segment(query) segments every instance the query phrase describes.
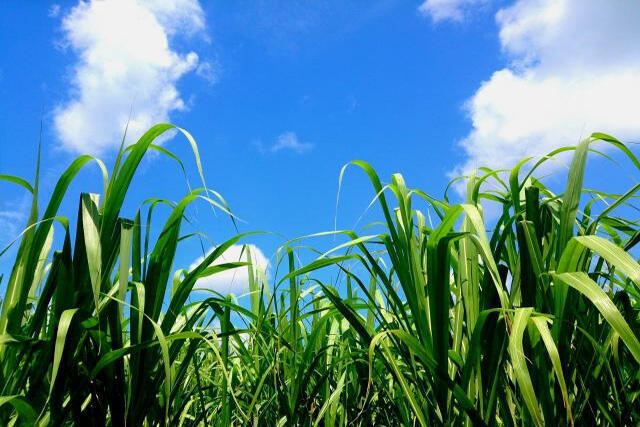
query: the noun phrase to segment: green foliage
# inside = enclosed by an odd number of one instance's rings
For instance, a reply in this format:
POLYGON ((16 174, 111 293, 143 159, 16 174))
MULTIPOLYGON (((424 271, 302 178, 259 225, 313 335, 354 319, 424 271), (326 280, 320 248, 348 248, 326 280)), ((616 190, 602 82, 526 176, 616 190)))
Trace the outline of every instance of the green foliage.
POLYGON ((186 208, 196 201, 217 207, 234 219, 223 198, 206 187, 196 143, 186 131, 165 124, 152 127, 136 144, 120 150, 111 174, 100 160, 82 155, 62 174, 42 215, 39 209, 39 160, 34 185, 19 177, 0 175, 0 180, 26 188, 33 200, 27 227, 21 235, 0 312, 0 424, 5 425, 417 425, 637 425, 640 420, 640 266, 631 251, 640 240, 638 221, 613 215, 635 199, 639 184, 620 196, 582 189, 587 157, 597 139, 612 145, 640 169, 640 163, 626 146, 608 135, 595 134, 575 147, 559 148, 532 166, 523 178, 520 171, 530 160, 522 160, 503 182, 498 171, 479 169, 480 176, 467 177, 467 201, 456 205, 408 187, 398 173, 384 186, 372 167, 363 161, 351 162, 369 177, 383 222, 370 225, 379 232, 361 236, 350 230, 321 233, 285 243, 276 255, 276 265, 288 271, 269 285, 267 273, 249 262, 215 263, 228 248, 247 236, 240 234, 219 245, 191 271, 173 268, 180 241, 198 234, 181 235, 186 208), (144 202, 131 220, 119 215, 137 167, 148 150, 155 150, 185 166, 176 156, 152 142, 169 129, 178 129, 191 145, 202 184, 177 203, 154 199, 144 202), (238 267, 249 271, 250 308, 239 305, 235 299, 216 294, 194 303, 187 302, 198 279, 238 267), (68 219, 58 215, 59 206, 78 171, 94 161, 103 173, 104 194, 80 194, 74 237, 68 219), (575 149, 564 193, 556 196, 533 175, 548 159, 575 149), (299 262, 297 242, 331 235, 347 239, 307 264, 299 262), (172 209, 155 242, 149 241, 153 208, 163 203, 172 209), (499 217, 487 233, 480 200, 498 205, 499 217), (581 205, 588 193, 609 204, 601 213, 593 214, 593 199, 581 205), (54 228, 64 233, 62 247, 52 253, 54 228), (323 279, 329 268, 337 279, 332 285, 323 279))

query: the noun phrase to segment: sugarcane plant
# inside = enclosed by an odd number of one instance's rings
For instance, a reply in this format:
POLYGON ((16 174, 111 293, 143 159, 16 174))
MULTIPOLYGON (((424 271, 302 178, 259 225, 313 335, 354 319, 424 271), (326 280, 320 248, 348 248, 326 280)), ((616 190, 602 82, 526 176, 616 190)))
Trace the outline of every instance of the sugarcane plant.
POLYGON ((349 168, 360 168, 370 180, 381 220, 357 230, 331 230, 283 242, 268 272, 253 261, 250 244, 243 247, 244 258, 228 261, 222 255, 233 245, 244 243, 251 233, 239 234, 213 247, 193 269, 174 267, 177 250, 185 239, 204 239, 201 233, 183 233, 191 203, 207 204, 237 220, 220 194, 207 187, 197 146, 188 131, 163 123, 150 128, 134 145, 120 147, 111 171, 97 158, 81 155, 61 176, 42 214, 39 209, 39 159, 33 184, 16 176, 0 175, 1 180, 21 186, 32 195, 31 211, 24 232, 0 253, 3 257, 15 245, 15 261, 7 277, 0 315, 0 424, 55 425, 495 425, 595 424, 634 425, 640 422, 640 271, 635 249, 640 239, 635 203, 640 183, 621 194, 610 194, 582 188, 588 155, 606 155, 593 147, 603 143, 620 152, 639 171, 640 163, 628 146, 608 135, 595 133, 576 146, 560 148, 539 159, 526 158, 509 170, 480 169, 451 183, 467 189, 464 203, 450 203, 447 190, 440 199, 408 186, 398 173, 385 185, 368 163, 354 160, 340 171, 340 184, 349 168), (181 132, 193 152, 201 188, 190 190, 178 203, 158 198, 143 201, 132 219, 120 217, 125 197, 144 154, 152 150, 172 159, 186 172, 181 159, 153 140, 170 130, 181 132), (71 181, 84 166, 96 163, 103 177, 103 194, 80 194, 75 226, 58 212, 71 181), (199 279, 231 269, 247 269, 250 292, 244 299, 207 290, 206 296, 191 299, 199 279), (537 176, 548 160, 573 154, 563 194, 554 194, 537 176), (344 240, 326 252, 305 243, 330 236, 344 240), (168 219, 156 229, 154 209, 170 209, 168 219), (483 202, 498 210, 496 218, 485 219, 483 202), (63 233, 63 239, 54 239, 54 231, 63 233))

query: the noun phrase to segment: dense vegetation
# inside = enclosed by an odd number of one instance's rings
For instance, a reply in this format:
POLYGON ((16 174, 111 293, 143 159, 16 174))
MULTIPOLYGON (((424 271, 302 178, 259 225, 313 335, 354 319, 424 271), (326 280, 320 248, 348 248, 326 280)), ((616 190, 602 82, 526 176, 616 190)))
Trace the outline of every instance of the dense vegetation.
MULTIPOLYGON (((5 277, 0 326, 0 424, 54 425, 416 425, 551 425, 596 424, 637 425, 640 421, 640 266, 632 253, 640 238, 637 215, 629 220, 620 214, 637 212, 633 205, 640 183, 621 195, 582 189, 587 156, 595 141, 613 146, 638 170, 640 163, 626 146, 610 136, 596 133, 575 147, 562 148, 539 160, 523 160, 510 171, 479 170, 476 177, 466 177, 467 202, 456 205, 409 188, 398 173, 385 186, 368 163, 351 162, 367 174, 382 217, 361 236, 352 231, 332 231, 345 242, 303 265, 298 258, 299 240, 285 243, 277 255, 280 273, 275 280, 249 262, 214 263, 226 249, 246 237, 242 234, 220 244, 192 271, 172 266, 182 240, 199 236, 180 234, 187 206, 195 202, 214 205, 233 217, 221 196, 203 186, 176 203, 155 199, 144 202, 133 219, 120 218, 120 210, 137 167, 149 149, 180 160, 153 140, 174 126, 157 124, 134 145, 120 150, 110 175, 102 162, 89 156, 78 157, 61 176, 43 212, 38 208, 38 170, 34 183, 4 174, 0 178, 23 187, 34 196, 26 231, 20 236, 13 270, 5 277), (198 278, 234 268, 249 269, 250 305, 216 294, 191 304, 189 297, 198 278), (104 175, 104 194, 81 194, 73 237, 68 218, 58 216, 59 206, 78 170, 95 161, 104 175), (555 195, 533 176, 545 161, 568 152, 573 156, 563 194, 555 195), (154 244, 150 239, 152 210, 159 205, 170 205, 171 213, 154 244), (502 208, 487 232, 480 203, 484 198, 502 208), (54 251, 53 229, 64 232, 63 243, 54 251), (328 268, 338 281, 322 281, 328 268)), ((202 179, 198 149, 188 133, 181 131, 191 143, 202 179)))

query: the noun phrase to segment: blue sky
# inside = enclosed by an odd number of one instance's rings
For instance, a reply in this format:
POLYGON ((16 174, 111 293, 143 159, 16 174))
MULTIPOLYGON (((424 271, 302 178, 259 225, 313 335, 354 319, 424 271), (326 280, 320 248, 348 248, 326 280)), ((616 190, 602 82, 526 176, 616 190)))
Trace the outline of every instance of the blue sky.
MULTIPOLYGON (((0 45, 4 54, 0 64, 0 173, 17 175, 32 180, 42 120, 43 194, 49 194, 62 170, 79 154, 92 152, 111 166, 127 116, 132 109, 132 139, 153 122, 168 120, 190 131, 199 144, 207 183, 224 196, 234 212, 245 221, 240 231, 263 230, 281 233, 252 239, 268 258, 285 238, 333 229, 338 172, 351 159, 370 161, 383 179, 401 171, 410 185, 440 196, 451 176, 481 165, 504 167, 527 155, 540 155, 559 145, 569 145, 597 129, 631 141, 640 136, 640 51, 638 47, 640 6, 615 0, 612 7, 593 1, 501 1, 477 0, 276 2, 171 0, 149 2, 142 0, 115 0, 80 3, 74 2, 3 2, 0 8, 0 45)), ((149 197, 181 198, 187 190, 177 165, 155 154, 144 161, 131 189, 123 214, 131 217, 142 200, 149 197)), ((362 174, 351 169, 347 174, 338 211, 338 228, 351 228, 374 195, 362 174)), ((28 199, 18 187, 0 183, 0 245, 9 241, 23 226, 28 199)), ((234 234, 229 221, 201 206, 193 212, 197 228, 204 230, 217 242, 234 234)), ((74 218, 79 191, 100 192, 100 177, 91 165, 72 185, 61 212, 74 218)), ((184 139, 177 137, 163 144, 186 161, 193 185, 198 182, 192 155, 184 139)), ((613 188, 637 181, 637 173, 625 170, 601 185, 613 188)), ((197 245, 187 243, 176 260, 176 266, 187 267, 198 255, 197 245)), ((0 257, 0 272, 9 268, 11 256, 0 257)), ((602 166, 596 162, 590 180, 596 182, 602 166)))

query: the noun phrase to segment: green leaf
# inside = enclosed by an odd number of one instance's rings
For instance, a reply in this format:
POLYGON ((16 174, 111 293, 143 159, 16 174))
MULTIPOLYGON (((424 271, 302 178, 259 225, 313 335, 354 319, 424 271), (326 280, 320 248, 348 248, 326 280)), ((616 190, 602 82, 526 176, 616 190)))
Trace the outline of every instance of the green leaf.
POLYGON ((513 321, 512 329, 509 341, 509 351, 514 373, 521 393, 531 416, 536 425, 540 426, 544 426, 544 421, 533 386, 526 362, 523 346, 523 335, 529 318, 532 312, 532 308, 518 308, 513 321))
POLYGON ((576 272, 574 273, 557 273, 551 274, 554 280, 576 289, 593 303, 612 328, 618 333, 638 363, 640 363, 640 343, 619 311, 605 292, 586 274, 582 272, 576 272))
POLYGON ((36 412, 30 404, 22 397, 18 395, 14 395, 10 396, 0 396, 0 407, 8 403, 12 405, 16 411, 22 418, 23 422, 27 425, 34 425, 36 420, 38 416, 36 412))
POLYGON ((78 312, 78 308, 65 310, 62 314, 59 321, 57 330, 53 361, 49 395, 52 392, 54 387, 61 361, 67 337, 74 315, 78 312))

